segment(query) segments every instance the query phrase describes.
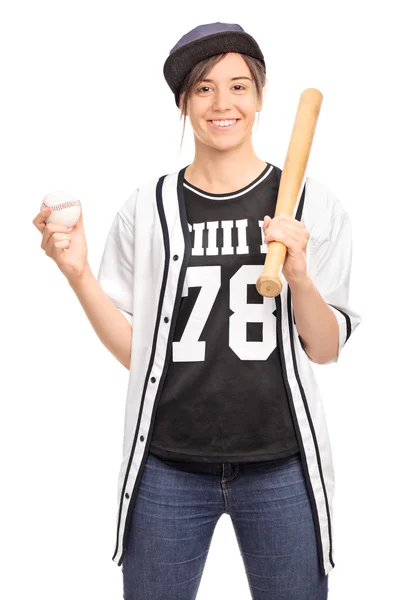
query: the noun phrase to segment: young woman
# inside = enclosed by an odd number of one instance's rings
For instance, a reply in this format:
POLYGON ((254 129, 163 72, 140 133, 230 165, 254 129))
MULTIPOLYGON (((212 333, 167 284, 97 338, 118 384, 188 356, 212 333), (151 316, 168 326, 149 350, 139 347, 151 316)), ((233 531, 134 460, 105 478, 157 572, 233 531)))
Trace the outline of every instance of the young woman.
POLYGON ((311 365, 335 362, 361 318, 348 304, 351 258, 351 226, 343 206, 325 186, 307 176, 294 216, 274 216, 281 169, 257 157, 252 144, 252 130, 256 115, 261 109, 266 78, 264 57, 256 41, 237 24, 213 23, 197 27, 179 39, 164 64, 164 75, 184 118, 189 117, 194 133, 195 157, 187 167, 139 186, 118 210, 108 235, 97 281, 88 264, 82 217, 72 230, 44 222, 50 211, 42 211, 32 221, 43 235, 42 246, 68 279, 101 341, 130 372, 126 404, 124 447, 118 485, 117 539, 113 559, 123 570, 124 600, 190 600, 196 597, 215 526, 224 513, 231 518, 254 600, 325 600, 328 594, 328 574, 334 566, 332 540, 332 505, 334 478, 329 439, 321 400, 311 365), (254 285, 262 272, 269 241, 283 241, 288 250, 282 273, 283 291, 275 298, 263 298, 254 285))

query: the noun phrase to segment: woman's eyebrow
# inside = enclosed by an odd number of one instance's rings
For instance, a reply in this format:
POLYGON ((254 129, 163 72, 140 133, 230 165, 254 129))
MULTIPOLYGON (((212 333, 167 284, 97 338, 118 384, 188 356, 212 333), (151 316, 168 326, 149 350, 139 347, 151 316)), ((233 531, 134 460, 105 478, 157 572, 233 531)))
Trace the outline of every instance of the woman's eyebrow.
MULTIPOLYGON (((241 76, 243 77, 233 77, 232 76, 231 81, 236 80, 243 79, 247 79, 251 81, 251 78, 250 78, 246 76, 241 76)), ((209 82, 215 82, 211 79, 207 78, 208 79, 203 79, 200 81, 209 82)))

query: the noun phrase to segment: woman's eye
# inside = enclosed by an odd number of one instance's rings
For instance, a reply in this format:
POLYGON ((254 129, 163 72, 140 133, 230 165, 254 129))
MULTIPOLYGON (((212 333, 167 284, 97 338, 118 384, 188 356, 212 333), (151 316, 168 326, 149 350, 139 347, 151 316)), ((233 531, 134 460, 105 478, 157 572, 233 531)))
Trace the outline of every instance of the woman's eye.
MULTIPOLYGON (((211 88, 208 86, 204 86, 198 89, 199 93, 200 92, 204 90, 208 90, 211 88)), ((243 91, 245 88, 245 87, 239 84, 237 84, 232 87, 237 88, 241 88, 243 91)))

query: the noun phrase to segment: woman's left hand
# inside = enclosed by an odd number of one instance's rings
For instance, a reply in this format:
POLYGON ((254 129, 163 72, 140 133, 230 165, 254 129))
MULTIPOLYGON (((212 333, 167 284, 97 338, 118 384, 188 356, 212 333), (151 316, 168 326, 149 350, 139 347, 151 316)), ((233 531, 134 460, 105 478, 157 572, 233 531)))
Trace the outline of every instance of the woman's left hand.
POLYGON ((288 283, 298 283, 307 277, 306 249, 310 235, 304 223, 292 217, 282 214, 273 218, 269 216, 265 216, 263 225, 264 237, 264 242, 267 244, 272 241, 278 241, 283 243, 287 248, 286 258, 283 267, 282 272, 288 283))

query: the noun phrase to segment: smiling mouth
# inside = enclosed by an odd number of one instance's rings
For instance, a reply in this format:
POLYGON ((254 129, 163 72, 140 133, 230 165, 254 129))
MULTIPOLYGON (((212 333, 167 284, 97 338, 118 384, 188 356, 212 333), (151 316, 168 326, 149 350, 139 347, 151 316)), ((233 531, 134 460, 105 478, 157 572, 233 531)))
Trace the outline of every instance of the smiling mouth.
POLYGON ((217 130, 229 130, 233 129, 236 125, 236 123, 241 119, 228 119, 224 120, 221 120, 222 123, 226 122, 230 123, 226 125, 220 125, 218 124, 219 122, 208 120, 208 122, 210 126, 217 130))

